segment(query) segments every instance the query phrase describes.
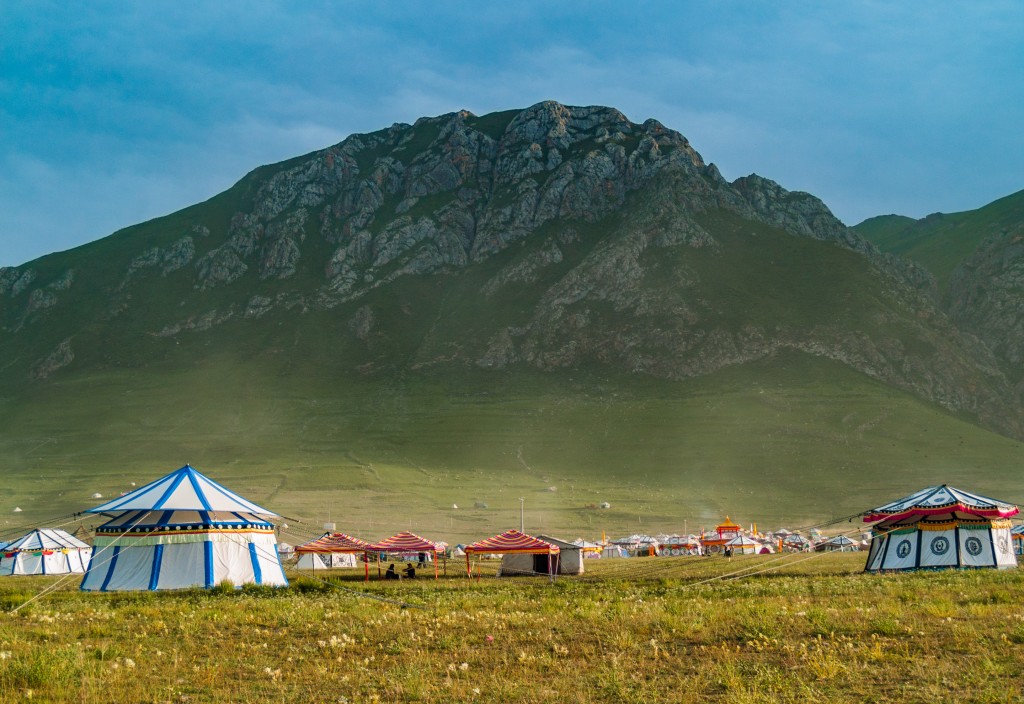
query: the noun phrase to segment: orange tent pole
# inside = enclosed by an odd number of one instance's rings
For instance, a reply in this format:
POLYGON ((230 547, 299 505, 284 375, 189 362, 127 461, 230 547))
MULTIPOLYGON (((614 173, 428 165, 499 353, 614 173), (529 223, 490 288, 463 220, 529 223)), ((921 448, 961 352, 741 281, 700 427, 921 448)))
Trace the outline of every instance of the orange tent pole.
POLYGON ((435 549, 434 554, 435 579, 435 580, 439 579, 438 566, 438 551, 436 550, 435 549))

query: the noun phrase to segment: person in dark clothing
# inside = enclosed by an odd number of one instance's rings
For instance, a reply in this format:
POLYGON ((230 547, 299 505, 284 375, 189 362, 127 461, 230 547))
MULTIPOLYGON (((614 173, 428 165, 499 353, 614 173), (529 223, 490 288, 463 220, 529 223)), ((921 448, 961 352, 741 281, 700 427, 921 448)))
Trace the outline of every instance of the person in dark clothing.
POLYGON ((414 565, 410 563, 403 569, 403 574, 406 578, 411 579, 415 579, 416 571, 414 565))
POLYGON ((396 572, 394 563, 391 563, 387 569, 384 575, 385 580, 393 579, 397 579, 399 578, 396 572))

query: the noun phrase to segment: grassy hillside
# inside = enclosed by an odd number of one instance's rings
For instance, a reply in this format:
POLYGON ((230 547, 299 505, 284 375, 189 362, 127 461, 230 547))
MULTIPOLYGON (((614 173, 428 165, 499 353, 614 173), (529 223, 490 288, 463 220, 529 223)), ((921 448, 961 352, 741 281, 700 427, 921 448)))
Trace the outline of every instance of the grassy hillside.
POLYGON ((984 239, 1005 229, 1019 226, 1024 220, 1024 191, 1020 191, 975 210, 951 214, 934 214, 920 220, 914 220, 900 216, 884 216, 870 219, 853 228, 885 251, 915 260, 926 266, 938 279, 940 289, 944 289, 955 267, 970 255, 984 239))
POLYGON ((518 524, 519 498, 524 496, 527 528, 569 536, 712 527, 723 515, 769 527, 851 514, 932 483, 948 482, 1012 500, 1024 497, 1019 471, 1024 448, 833 363, 794 354, 724 371, 700 380, 673 383, 584 372, 572 374, 404 374, 387 380, 282 373, 256 378, 253 366, 214 356, 156 379, 142 370, 102 373, 51 386, 27 403, 0 402, 1 447, 6 483, 0 509, 9 527, 90 506, 92 493, 115 495, 189 462, 231 488, 287 516, 304 519, 311 530, 330 518, 342 529, 374 539, 406 528, 451 541, 463 541, 518 524), (610 511, 586 508, 604 501, 612 503, 610 511))

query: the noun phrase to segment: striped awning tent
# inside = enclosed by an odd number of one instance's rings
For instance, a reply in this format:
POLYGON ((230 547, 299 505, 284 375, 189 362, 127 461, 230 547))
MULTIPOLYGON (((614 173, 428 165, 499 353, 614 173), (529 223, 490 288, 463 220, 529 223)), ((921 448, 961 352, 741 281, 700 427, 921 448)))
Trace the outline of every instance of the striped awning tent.
POLYGON ((299 553, 316 553, 320 554, 333 553, 364 553, 371 550, 369 542, 343 533, 333 533, 329 532, 318 538, 295 547, 294 552, 299 553))
POLYGON ((472 576, 471 556, 482 554, 525 555, 548 555, 548 567, 547 571, 553 581, 552 558, 560 552, 560 548, 556 545, 536 537, 524 533, 514 528, 505 532, 477 542, 465 547, 467 576, 472 576))
POLYGON ((438 562, 437 557, 442 548, 440 544, 417 535, 409 531, 403 531, 390 537, 367 546, 366 550, 373 553, 393 555, 417 555, 421 553, 430 553, 434 556, 435 578, 438 578, 438 562))
POLYGON ((535 554, 557 554, 560 550, 559 546, 521 532, 515 528, 505 532, 469 545, 463 549, 468 554, 508 554, 512 553, 535 554))
POLYGON ((343 533, 329 532, 318 538, 295 547, 294 552, 298 554, 356 554, 360 553, 364 554, 365 579, 369 581, 369 560, 365 556, 370 550, 370 543, 361 539, 343 533))

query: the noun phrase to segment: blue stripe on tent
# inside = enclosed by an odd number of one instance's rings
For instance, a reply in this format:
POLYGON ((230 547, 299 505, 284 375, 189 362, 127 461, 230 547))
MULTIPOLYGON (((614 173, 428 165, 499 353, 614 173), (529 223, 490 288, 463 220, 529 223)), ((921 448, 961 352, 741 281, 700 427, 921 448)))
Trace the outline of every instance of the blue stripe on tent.
POLYGON ((100 588, 100 591, 106 591, 113 575, 121 546, 118 545, 114 547, 110 561, 107 574, 100 588))
POLYGON ((259 585, 262 584, 262 573, 257 553, 257 548, 255 543, 250 542, 248 545, 254 576, 255 584, 259 585))
POLYGON ((170 521, 173 516, 174 512, 173 510, 165 510, 158 520, 158 525, 168 525, 170 521))
POLYGON ((214 586, 214 570, 213 549, 213 545, 212 541, 205 541, 204 544, 205 570, 205 586, 208 588, 214 586))
POLYGON ((207 511, 212 510, 203 490, 200 486, 196 478, 194 470, 188 472, 188 478, 200 501, 203 508, 207 510, 207 511))
POLYGON ((153 509, 160 509, 173 493, 184 479, 188 472, 186 471, 191 468, 187 465, 179 470, 168 488, 160 498, 152 506, 153 509))
POLYGON ((153 557, 153 563, 150 580, 149 587, 150 590, 155 590, 158 588, 158 584, 162 560, 162 553, 164 548, 164 544, 156 544, 153 557))
POLYGON ((200 519, 204 525, 211 525, 210 513, 209 511, 198 511, 200 519))

